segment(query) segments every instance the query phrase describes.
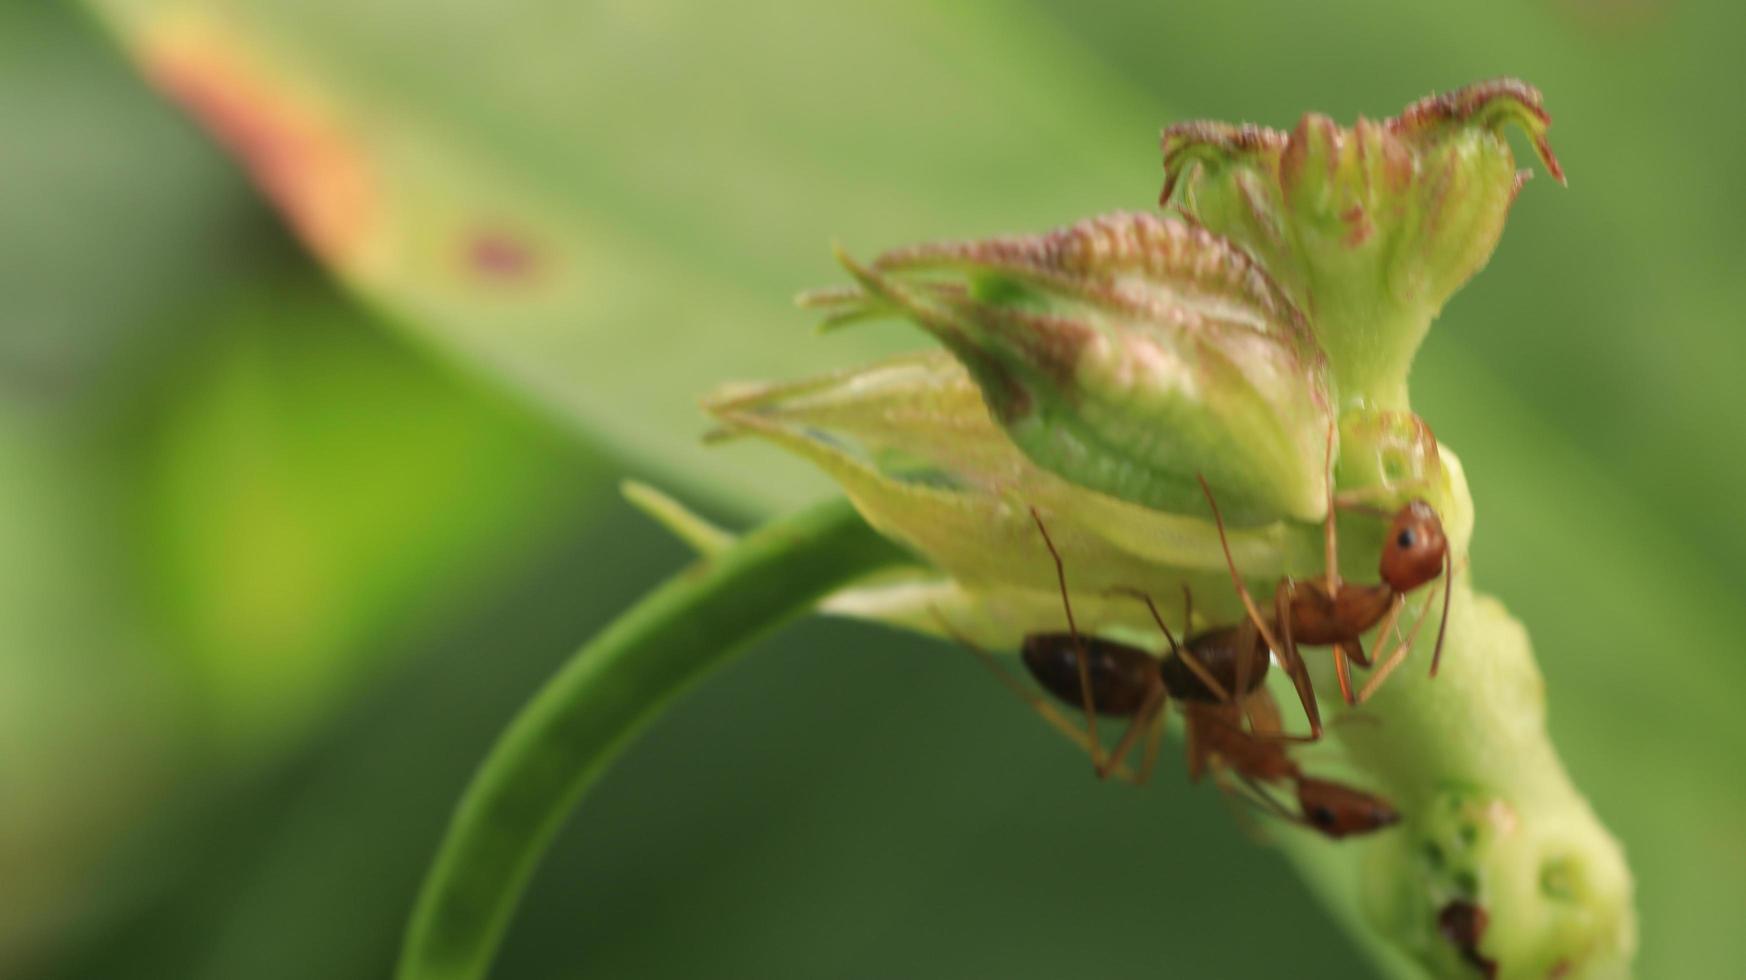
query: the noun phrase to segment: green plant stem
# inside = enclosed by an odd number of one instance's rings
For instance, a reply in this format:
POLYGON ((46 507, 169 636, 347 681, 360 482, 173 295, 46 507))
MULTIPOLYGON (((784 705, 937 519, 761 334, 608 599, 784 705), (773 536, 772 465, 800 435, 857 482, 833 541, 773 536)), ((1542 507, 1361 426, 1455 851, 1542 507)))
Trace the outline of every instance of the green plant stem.
POLYGON ((908 555, 869 528, 845 501, 835 500, 770 523, 719 554, 698 561, 644 598, 573 656, 521 712, 492 749, 459 804, 414 909, 398 968, 400 980, 457 980, 484 976, 521 894, 552 838, 586 789, 626 745, 675 696, 754 639, 806 611, 824 594, 868 573, 908 560, 908 555))

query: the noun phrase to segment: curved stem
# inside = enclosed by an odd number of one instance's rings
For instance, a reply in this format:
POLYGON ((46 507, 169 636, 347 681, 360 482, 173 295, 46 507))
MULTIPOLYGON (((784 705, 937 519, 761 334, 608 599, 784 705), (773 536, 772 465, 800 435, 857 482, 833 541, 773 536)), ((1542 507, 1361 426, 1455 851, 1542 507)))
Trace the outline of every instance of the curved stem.
POLYGON ((672 698, 753 639, 809 609, 823 595, 852 580, 908 557, 868 527, 845 501, 836 500, 778 520, 674 576, 617 619, 568 661, 516 718, 494 746, 462 798, 418 898, 397 969, 400 980, 454 980, 483 977, 520 896, 546 848, 584 791, 629 742, 672 698))

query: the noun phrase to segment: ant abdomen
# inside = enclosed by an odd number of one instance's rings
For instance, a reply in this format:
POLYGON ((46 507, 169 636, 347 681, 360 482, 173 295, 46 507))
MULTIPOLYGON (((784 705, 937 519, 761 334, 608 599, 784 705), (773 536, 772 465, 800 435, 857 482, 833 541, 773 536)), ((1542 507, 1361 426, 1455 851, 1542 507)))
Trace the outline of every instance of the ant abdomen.
POLYGON ((1219 703, 1229 701, 1238 684, 1239 674, 1246 678, 1246 688, 1239 694, 1246 695, 1257 689, 1265 678, 1269 665, 1268 651, 1254 630, 1233 626, 1212 629, 1190 636, 1185 644, 1200 666, 1222 687, 1222 691, 1211 688, 1203 677, 1178 652, 1166 657, 1157 667, 1166 691, 1174 699, 1201 703, 1219 703))
MULTIPOLYGON (((1132 716, 1140 711, 1157 684, 1157 661, 1146 650, 1094 636, 1081 637, 1084 646, 1093 704, 1099 716, 1121 717, 1132 716)), ((1074 636, 1068 633, 1039 633, 1026 636, 1021 649, 1022 660, 1038 684, 1061 702, 1076 708, 1083 705, 1077 648, 1074 636)))

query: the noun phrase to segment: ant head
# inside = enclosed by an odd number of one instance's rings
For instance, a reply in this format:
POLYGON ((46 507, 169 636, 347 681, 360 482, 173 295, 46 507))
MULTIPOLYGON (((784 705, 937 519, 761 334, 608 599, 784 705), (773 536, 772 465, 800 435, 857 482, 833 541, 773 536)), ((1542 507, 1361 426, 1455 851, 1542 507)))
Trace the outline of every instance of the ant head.
POLYGON ((1376 796, 1335 783, 1305 777, 1297 781, 1297 792, 1304 819, 1308 826, 1327 837, 1335 839, 1378 831, 1399 822, 1401 816, 1388 802, 1376 796))
POLYGON ((1380 565, 1381 578, 1398 592, 1406 592, 1434 579, 1443 571, 1447 552, 1447 541, 1439 518, 1430 505, 1422 500, 1414 500, 1399 511, 1392 521, 1382 553, 1380 565))

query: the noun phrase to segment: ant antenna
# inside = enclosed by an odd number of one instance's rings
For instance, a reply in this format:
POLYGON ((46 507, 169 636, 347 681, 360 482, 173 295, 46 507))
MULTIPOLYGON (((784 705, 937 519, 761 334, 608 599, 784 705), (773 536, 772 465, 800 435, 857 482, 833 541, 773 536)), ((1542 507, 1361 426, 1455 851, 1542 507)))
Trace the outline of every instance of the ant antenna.
POLYGON ((1102 772, 1103 760, 1101 744, 1097 734, 1097 717, 1090 677, 1089 656, 1080 633, 1077 628, 1070 601, 1063 561, 1036 507, 1031 505, 1029 512, 1039 530, 1054 563, 1066 618, 1075 648, 1082 699, 1082 708, 1087 718, 1087 736, 1091 744, 1091 754, 1094 767, 1102 772))
POLYGON ((1446 547, 1445 554, 1444 571, 1445 585, 1443 607, 1441 612, 1439 630, 1430 668, 1430 677, 1436 677, 1444 644, 1452 596, 1453 574, 1454 574, 1452 553, 1446 547))

